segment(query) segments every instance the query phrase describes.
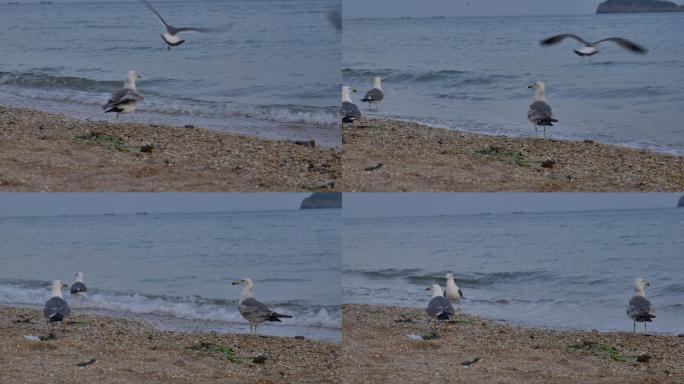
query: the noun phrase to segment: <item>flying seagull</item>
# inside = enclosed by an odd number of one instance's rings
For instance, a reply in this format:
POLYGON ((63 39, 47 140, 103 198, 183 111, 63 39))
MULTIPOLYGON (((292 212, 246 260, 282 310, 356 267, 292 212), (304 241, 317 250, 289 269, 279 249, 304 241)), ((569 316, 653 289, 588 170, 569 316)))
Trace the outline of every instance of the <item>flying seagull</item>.
POLYGON ((633 320, 633 332, 636 333, 636 322, 644 322, 644 332, 646 332, 646 322, 652 322, 652 319, 656 317, 653 312, 650 301, 646 298, 644 289, 651 284, 642 278, 636 278, 634 285, 634 295, 628 303, 627 314, 629 318, 633 320))
POLYGON ((431 291, 432 297, 427 306, 426 311, 429 317, 434 320, 434 333, 437 329, 437 324, 439 320, 449 320, 455 313, 454 309, 451 303, 444 297, 444 293, 441 287, 437 284, 434 284, 425 290, 431 291))
POLYGON ((180 28, 174 27, 166 23, 162 17, 151 5, 147 0, 142 0, 145 5, 159 18, 165 29, 160 35, 162 39, 167 45, 168 50, 171 50, 172 47, 176 47, 181 45, 185 43, 185 40, 178 36, 177 37, 178 33, 185 32, 208 32, 208 29, 200 28, 194 28, 186 27, 180 28))
POLYGON ((278 313, 271 310, 263 303, 253 298, 253 284, 250 278, 242 278, 238 281, 234 281, 231 285, 241 285, 243 288, 240 300, 238 305, 238 309, 243 318, 245 318, 250 324, 250 334, 254 333, 256 335, 258 324, 264 322, 281 322, 280 318, 292 318, 292 316, 278 313))
POLYGON ((73 285, 71 286, 70 291, 71 295, 82 297, 86 295, 87 291, 87 287, 84 283, 84 276, 83 272, 76 272, 75 277, 75 281, 73 285))
POLYGON ((342 86, 342 102, 341 106, 342 122, 345 123, 351 123, 360 118, 361 117, 361 113, 359 109, 352 101, 350 96, 352 92, 356 92, 357 90, 349 86, 342 86))
POLYGON ((618 37, 613 37, 607 38, 591 43, 574 34, 562 34, 550 37, 541 41, 540 45, 545 46, 557 44, 567 38, 572 38, 584 44, 586 46, 573 50, 578 56, 591 56, 599 52, 599 43, 610 41, 613 42, 626 49, 634 53, 645 54, 647 50, 634 42, 618 37))
POLYGON ((461 290, 455 283, 453 275, 449 272, 446 276, 446 285, 445 296, 450 302, 454 303, 458 303, 463 298, 464 298, 461 290))
POLYGON ((374 77, 374 84, 371 90, 367 91, 363 99, 360 100, 363 102, 367 102, 370 111, 372 105, 375 105, 377 111, 378 104, 382 101, 384 96, 381 85, 382 81, 381 77, 374 77))
POLYGON ((141 78, 139 74, 135 71, 129 71, 123 88, 112 95, 108 102, 103 107, 105 113, 115 112, 117 121, 120 113, 133 113, 132 119, 135 119, 135 111, 137 107, 137 103, 145 98, 136 90, 136 80, 141 78))
POLYGON ((553 117, 552 108, 545 102, 545 87, 544 83, 538 81, 528 86, 528 88, 536 90, 534 98, 535 101, 530 105, 528 112, 528 120, 533 123, 535 127, 535 132, 537 132, 539 126, 544 126, 544 136, 546 133, 546 126, 553 126, 553 123, 559 121, 553 117))
POLYGON ((70 315, 71 312, 68 303, 63 299, 61 291, 62 288, 68 288, 68 285, 59 280, 55 280, 52 285, 51 297, 45 304, 43 311, 43 313, 50 323, 55 322, 60 322, 70 315))

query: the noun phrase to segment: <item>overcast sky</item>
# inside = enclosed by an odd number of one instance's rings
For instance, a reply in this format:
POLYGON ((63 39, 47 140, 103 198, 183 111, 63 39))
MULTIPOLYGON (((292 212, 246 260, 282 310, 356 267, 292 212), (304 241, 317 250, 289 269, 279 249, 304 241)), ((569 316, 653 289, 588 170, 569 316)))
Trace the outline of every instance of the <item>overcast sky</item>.
POLYGON ((15 193, 0 193, 0 217, 71 215, 85 215, 111 213, 125 214, 138 212, 159 213, 179 213, 202 212, 233 211, 273 210, 298 209, 301 201, 310 194, 282 193, 122 193, 15 193))
MULTIPOLYGON (((517 211, 538 212, 638 209, 653 208, 675 208, 681 194, 636 193, 632 194, 626 193, 613 194, 607 193, 550 193, 546 194, 534 193, 439 193, 419 194, 407 193, 385 194, 345 194, 343 198, 344 218, 375 217, 397 217, 492 213, 511 213, 517 211)), ((684 208, 677 208, 683 212, 684 208)))
POLYGON ((442 16, 466 16, 539 15, 590 14, 595 12, 598 4, 602 1, 596 0, 342 0, 344 18, 359 18, 400 17, 404 16, 419 17, 442 16))

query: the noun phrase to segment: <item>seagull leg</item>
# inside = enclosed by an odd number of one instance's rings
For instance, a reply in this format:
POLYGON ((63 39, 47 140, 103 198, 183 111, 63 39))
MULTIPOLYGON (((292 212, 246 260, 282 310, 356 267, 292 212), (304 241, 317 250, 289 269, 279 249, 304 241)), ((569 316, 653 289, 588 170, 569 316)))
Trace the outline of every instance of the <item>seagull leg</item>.
POLYGON ((257 329, 258 323, 255 323, 254 328, 254 333, 256 337, 257 334, 257 329))
POLYGON ((115 120, 118 121, 119 117, 119 113, 117 111, 115 120))
POLYGON ((644 333, 648 332, 647 331, 647 324, 648 323, 644 322, 644 333))
POLYGON ((637 321, 633 320, 633 332, 635 335, 636 331, 636 322, 637 321))
POLYGON ((543 136, 545 139, 546 135, 546 126, 544 126, 543 129, 543 136))

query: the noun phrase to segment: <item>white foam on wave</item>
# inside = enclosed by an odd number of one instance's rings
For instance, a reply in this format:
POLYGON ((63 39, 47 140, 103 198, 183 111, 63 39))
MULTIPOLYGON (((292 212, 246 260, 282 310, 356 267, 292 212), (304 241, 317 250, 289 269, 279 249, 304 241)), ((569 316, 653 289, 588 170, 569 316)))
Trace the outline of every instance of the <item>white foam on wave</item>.
MULTIPOLYGON (((138 112, 151 112, 164 115, 193 116, 205 118, 245 118, 270 121, 280 123, 294 123, 330 126, 336 126, 338 122, 337 112, 327 108, 320 108, 301 106, 269 105, 250 105, 167 98, 148 94, 138 108, 138 112)), ((18 87, 9 85, 0 87, 0 91, 12 96, 32 100, 42 100, 68 104, 74 104, 93 107, 93 111, 97 106, 97 113, 101 112, 99 107, 108 100, 111 94, 83 91, 45 89, 18 87)))
MULTIPOLYGON (((246 323, 237 310, 237 302, 230 302, 224 305, 202 303, 207 300, 175 298, 150 297, 136 294, 126 295, 99 293, 90 293, 84 300, 71 300, 68 294, 64 297, 71 303, 74 308, 90 310, 100 310, 122 314, 151 315, 189 320, 210 321, 230 323, 246 323)), ((294 311, 290 308, 280 307, 276 305, 271 308, 277 312, 291 315, 294 317, 283 323, 284 326, 293 326, 319 328, 341 328, 341 315, 339 311, 330 312, 324 308, 298 308, 294 311)), ((0 303, 19 306, 42 306, 49 296, 49 289, 31 288, 26 288, 13 285, 0 285, 0 303)))

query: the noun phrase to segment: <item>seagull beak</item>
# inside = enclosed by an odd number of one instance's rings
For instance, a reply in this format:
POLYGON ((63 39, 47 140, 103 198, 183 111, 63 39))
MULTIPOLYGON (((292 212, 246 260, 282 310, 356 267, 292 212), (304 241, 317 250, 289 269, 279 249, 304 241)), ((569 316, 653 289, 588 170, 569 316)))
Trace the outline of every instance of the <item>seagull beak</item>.
POLYGON ((359 91, 355 88, 352 88, 352 92, 355 93, 359 91))
POLYGON ((530 89, 534 88, 534 84, 530 84, 529 86, 528 84, 528 89, 530 89))
POLYGON ((232 285, 239 285, 242 283, 239 281, 235 281, 230 284, 232 285))
POLYGON ((68 284, 64 283, 62 284, 62 288, 68 288, 69 287, 68 284))
POLYGON ((429 291, 431 290, 431 287, 429 287, 424 290, 429 291))

